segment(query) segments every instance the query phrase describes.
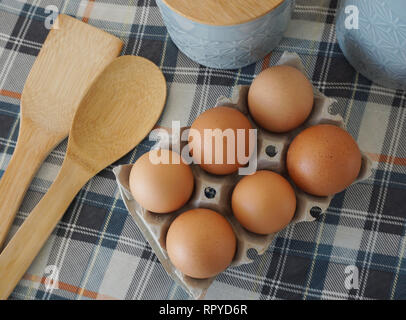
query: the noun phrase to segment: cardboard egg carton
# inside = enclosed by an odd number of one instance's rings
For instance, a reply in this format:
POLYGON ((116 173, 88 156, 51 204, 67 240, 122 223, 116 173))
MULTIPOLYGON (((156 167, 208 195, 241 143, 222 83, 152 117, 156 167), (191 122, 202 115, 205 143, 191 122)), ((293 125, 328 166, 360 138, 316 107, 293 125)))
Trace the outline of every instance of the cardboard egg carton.
MULTIPOLYGON (((208 208, 224 215, 233 227, 237 238, 237 250, 231 266, 235 266, 252 262, 247 253, 249 249, 255 249, 260 256, 266 251, 276 234, 264 235, 255 234, 244 229, 234 217, 231 208, 231 197, 234 187, 242 177, 237 173, 226 176, 218 176, 207 173, 196 164, 191 165, 195 180, 195 187, 191 198, 187 204, 178 211, 168 214, 156 214, 148 211, 140 206, 131 195, 129 187, 129 176, 132 165, 117 166, 114 170, 122 198, 127 208, 168 274, 192 296, 196 299, 203 298, 214 278, 206 279, 194 279, 183 274, 171 263, 167 254, 165 241, 167 232, 172 221, 181 213, 194 208, 208 208)), ((341 116, 331 114, 331 105, 336 101, 325 96, 314 88, 315 100, 314 106, 311 114, 305 123, 299 128, 286 134, 275 134, 258 127, 248 113, 247 98, 249 86, 240 86, 235 89, 231 99, 220 97, 216 106, 228 106, 238 109, 248 117, 254 128, 258 129, 257 134, 257 170, 271 170, 286 177, 295 189, 297 200, 297 207, 292 223, 316 220, 311 214, 311 210, 316 207, 321 214, 327 209, 333 196, 325 197, 312 196, 302 191, 296 187, 287 174, 285 164, 287 150, 294 137, 305 128, 318 124, 332 124, 344 128, 344 122, 341 116)), ((303 66, 298 56, 292 53, 284 53, 278 64, 289 65, 298 69, 305 74, 303 66)), ((371 160, 362 152, 362 165, 358 178, 354 183, 369 177, 371 173, 371 160)), ((181 150, 188 143, 184 141, 181 145, 181 150)), ((173 145, 172 139, 169 143, 170 149, 173 145)), ((189 128, 181 128, 185 130, 189 128)))

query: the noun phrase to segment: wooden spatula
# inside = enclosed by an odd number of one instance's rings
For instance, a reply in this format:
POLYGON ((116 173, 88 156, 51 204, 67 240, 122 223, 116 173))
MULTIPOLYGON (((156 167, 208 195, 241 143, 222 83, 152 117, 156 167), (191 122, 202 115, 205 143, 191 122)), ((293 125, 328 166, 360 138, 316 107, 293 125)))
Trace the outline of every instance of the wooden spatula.
POLYGON ((59 15, 57 24, 59 29, 52 29, 49 33, 25 83, 21 100, 21 108, 20 129, 16 148, 6 171, 0 181, 0 249, 3 243, 28 187, 39 167, 51 150, 67 136, 72 123, 74 114, 85 92, 96 77, 120 52, 123 44, 121 40, 105 32, 71 17, 64 15, 59 15))
POLYGON ((154 126, 161 114, 166 100, 166 83, 162 73, 152 62, 143 58, 134 56, 123 56, 118 58, 109 65, 95 81, 78 107, 69 136, 67 152, 63 165, 54 183, 25 221, 0 255, 0 299, 7 298, 30 265, 77 193, 86 182, 104 168, 122 157, 137 145, 149 132, 154 126))

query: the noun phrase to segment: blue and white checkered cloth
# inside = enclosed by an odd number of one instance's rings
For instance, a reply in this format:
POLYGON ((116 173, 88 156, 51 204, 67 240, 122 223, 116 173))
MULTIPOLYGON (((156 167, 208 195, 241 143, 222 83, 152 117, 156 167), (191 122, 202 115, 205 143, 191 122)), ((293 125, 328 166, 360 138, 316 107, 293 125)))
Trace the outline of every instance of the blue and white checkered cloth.
MULTIPOLYGON (((207 294, 207 299, 406 299, 406 92, 388 89, 375 85, 354 70, 345 59, 336 41, 334 23, 338 5, 337 0, 297 0, 291 23, 283 41, 268 57, 256 64, 237 70, 217 70, 198 65, 181 53, 171 41, 154 0, 0 0, 0 176, 4 172, 16 145, 19 123, 20 97, 26 78, 48 32, 44 25, 47 5, 55 5, 61 13, 69 14, 115 35, 126 42, 122 53, 143 56, 155 62, 162 70, 168 83, 169 97, 159 125, 170 126, 172 120, 180 120, 183 125, 190 125, 197 116, 206 109, 214 106, 219 96, 229 96, 236 85, 249 84, 262 69, 274 64, 284 51, 298 52, 314 85, 327 96, 338 99, 333 110, 343 116, 348 130, 374 161, 372 177, 335 196, 326 214, 319 216, 316 222, 292 225, 281 232, 263 256, 258 256, 252 264, 228 269, 217 278, 207 294), (347 278, 355 273, 358 269, 358 284, 349 289, 347 278)), ((80 191, 27 273, 11 295, 11 299, 188 299, 187 295, 166 273, 121 201, 111 166, 96 176, 80 191), (58 288, 46 290, 48 266, 56 266, 59 271, 58 288)), ((66 146, 65 141, 50 154, 32 183, 13 226, 14 233, 53 181, 62 163, 66 146)), ((153 144, 145 141, 117 163, 132 163, 153 144)))

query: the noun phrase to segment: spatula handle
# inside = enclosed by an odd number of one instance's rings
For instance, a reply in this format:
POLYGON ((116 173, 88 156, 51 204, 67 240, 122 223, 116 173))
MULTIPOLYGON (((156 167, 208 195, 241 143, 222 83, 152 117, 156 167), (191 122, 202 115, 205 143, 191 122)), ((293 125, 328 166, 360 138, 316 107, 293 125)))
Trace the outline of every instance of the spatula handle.
POLYGON ((83 167, 66 157, 60 172, 53 184, 16 233, 0 255, 0 299, 7 299, 10 294, 31 264, 61 218, 79 190, 91 177, 83 167))
POLYGON ((13 221, 30 184, 41 164, 49 153, 56 145, 59 141, 40 130, 34 128, 21 125, 21 127, 16 148, 6 170, 0 180, 0 251, 2 248, 13 221))

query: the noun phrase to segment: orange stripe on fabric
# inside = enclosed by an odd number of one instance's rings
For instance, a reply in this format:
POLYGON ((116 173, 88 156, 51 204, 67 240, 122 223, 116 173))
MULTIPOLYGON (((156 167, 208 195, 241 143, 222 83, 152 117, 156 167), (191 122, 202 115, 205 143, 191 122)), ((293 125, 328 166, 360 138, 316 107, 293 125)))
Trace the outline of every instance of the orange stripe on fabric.
POLYGON ((383 163, 392 163, 396 165, 406 166, 406 158, 396 157, 380 154, 371 153, 367 153, 367 154, 373 161, 383 163))
POLYGON ((271 55, 273 53, 270 53, 266 55, 263 61, 262 67, 262 71, 268 68, 269 67, 271 55))
POLYGON ((90 15, 94 5, 95 0, 88 0, 88 3, 85 9, 82 20, 83 22, 87 23, 89 19, 90 15))
POLYGON ((17 99, 21 99, 21 93, 11 91, 7 90, 2 90, 4 89, 0 90, 0 95, 1 95, 17 99))
MULTIPOLYGON (((58 289, 77 294, 80 292, 82 292, 81 294, 86 297, 93 299, 108 300, 117 300, 116 298, 105 295, 92 291, 81 288, 64 282, 58 281, 57 286, 58 289)), ((47 277, 39 277, 35 275, 29 274, 25 274, 23 277, 24 280, 45 284, 46 278, 47 277)))

